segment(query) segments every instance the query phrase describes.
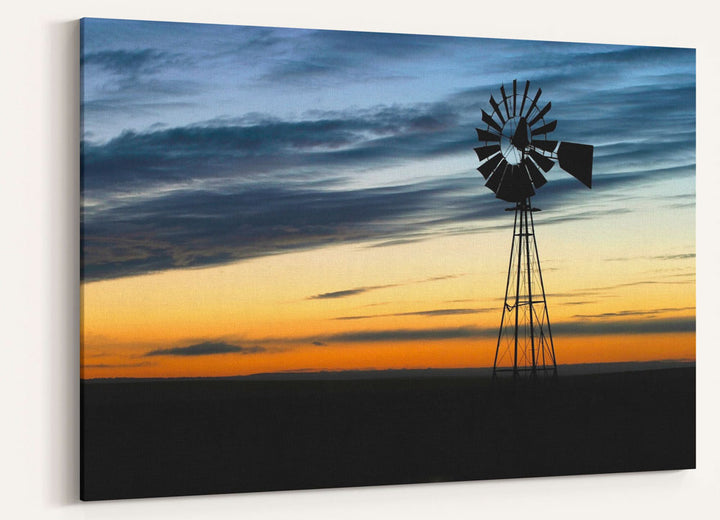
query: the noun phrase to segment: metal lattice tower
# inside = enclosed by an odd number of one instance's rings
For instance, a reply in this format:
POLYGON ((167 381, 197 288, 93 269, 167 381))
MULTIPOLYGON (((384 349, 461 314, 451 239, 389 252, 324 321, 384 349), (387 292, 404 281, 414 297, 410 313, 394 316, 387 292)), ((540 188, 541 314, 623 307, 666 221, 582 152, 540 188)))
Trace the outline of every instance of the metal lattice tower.
POLYGON ((503 310, 493 368, 493 376, 500 372, 511 372, 515 377, 528 372, 531 376, 550 373, 557 376, 557 367, 545 292, 534 229, 533 212, 540 210, 532 207, 530 197, 506 211, 515 211, 513 234, 503 310))

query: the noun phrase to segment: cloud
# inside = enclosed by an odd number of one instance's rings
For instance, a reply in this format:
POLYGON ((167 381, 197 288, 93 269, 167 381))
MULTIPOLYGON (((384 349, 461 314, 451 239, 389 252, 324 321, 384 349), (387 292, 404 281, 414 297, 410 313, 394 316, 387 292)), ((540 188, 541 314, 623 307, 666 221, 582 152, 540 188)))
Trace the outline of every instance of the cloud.
POLYGON ((395 285, 383 285, 381 286, 376 286, 362 287, 351 289, 331 292, 323 293, 308 297, 307 300, 330 299, 342 298, 361 294, 370 291, 389 287, 393 287, 395 285))
POLYGON ((105 143, 83 142, 83 187, 87 192, 120 190, 124 192, 191 179, 218 179, 226 182, 263 179, 269 174, 280 175, 274 181, 308 180, 302 172, 311 169, 313 180, 331 177, 336 168, 361 167, 366 169, 374 165, 397 163, 407 158, 440 156, 448 153, 448 148, 472 148, 472 133, 459 134, 455 124, 458 114, 444 102, 413 106, 380 106, 372 109, 327 113, 321 118, 292 121, 272 119, 238 118, 142 132, 127 131, 105 143))
POLYGON ((563 322, 552 325, 553 335, 583 336, 600 335, 649 334, 680 333, 695 332, 696 322, 694 317, 684 318, 646 319, 634 320, 586 322, 563 322))
POLYGON ((253 354, 267 351, 261 346, 246 347, 220 342, 203 342, 187 346, 153 350, 144 354, 145 357, 160 356, 199 356, 234 353, 245 354, 253 354))
POLYGON ((427 238, 427 234, 423 234, 415 238, 404 238, 384 241, 368 245, 367 248, 376 248, 389 247, 393 246, 410 244, 419 242, 427 238))
POLYGON ((356 320, 376 318, 387 317, 395 317, 418 316, 430 317, 458 315, 475 314, 497 310, 497 308, 493 307, 491 308, 458 308, 436 309, 420 311, 397 313, 367 315, 345 316, 334 318, 336 320, 356 320))
POLYGON ((216 265, 241 259, 316 247, 332 243, 371 240, 399 235, 423 224, 408 222, 407 217, 420 212, 441 192, 452 189, 452 184, 442 189, 422 185, 350 190, 336 192, 287 186, 260 186, 222 193, 211 191, 178 191, 147 201, 102 209, 86 210, 82 218, 83 279, 87 281, 170 269, 216 265))
POLYGON ((599 287, 595 290, 610 290, 619 288, 632 287, 646 285, 682 285, 694 282, 690 281, 671 281, 649 280, 639 280, 641 281, 623 283, 609 286, 599 287))
POLYGON ((696 254, 694 253, 683 253, 685 254, 663 255, 653 257, 654 259, 667 260, 672 260, 687 259, 696 258, 696 254))
POLYGON ((156 363, 146 362, 140 362, 136 363, 114 364, 83 364, 80 368, 86 369, 90 368, 95 369, 103 369, 126 368, 134 368, 141 367, 152 366, 156 363))
POLYGON ((188 106, 188 101, 181 102, 176 98, 198 93, 199 81, 185 77, 171 76, 165 74, 172 69, 181 70, 191 65, 193 60, 188 55, 151 48, 139 49, 116 49, 85 52, 81 55, 84 82, 93 84, 92 94, 85 92, 82 101, 82 110, 87 115, 109 113, 131 114, 148 113, 156 114, 170 108, 188 106))
POLYGON ((181 64, 185 61, 180 55, 149 48, 128 50, 123 49, 113 50, 106 50, 88 53, 82 56, 82 65, 88 67, 96 66, 115 75, 136 76, 141 73, 154 73, 168 66, 181 64))
POLYGON ((657 255, 651 256, 630 256, 622 257, 606 258, 605 261, 613 262, 620 261, 632 261, 640 259, 663 260, 676 260, 691 259, 696 257, 696 253, 682 253, 678 254, 657 255))
POLYGON ((350 76, 356 81, 360 78, 375 80, 388 77, 392 65, 429 56, 441 55, 444 47, 450 40, 441 37, 378 33, 338 31, 311 31, 297 31, 292 34, 292 49, 281 53, 262 76, 261 81, 269 83, 298 83, 305 86, 318 82, 339 81, 347 81, 350 76))
POLYGON ((402 283, 389 284, 376 286, 367 286, 359 287, 337 291, 323 293, 311 296, 306 299, 310 300, 327 299, 345 298, 343 297, 353 296, 371 291, 388 288, 420 283, 426 283, 456 278, 463 275, 444 275, 431 277, 425 279, 413 280, 402 283))
POLYGON ((580 318, 584 319, 591 318, 612 318, 630 316, 649 316, 672 312, 679 312, 691 310, 695 310, 695 306, 691 307, 685 307, 663 308, 644 310, 626 310, 615 312, 610 312, 595 314, 580 314, 573 316, 576 318, 580 318))
POLYGON ((606 80, 606 88, 614 83, 615 75, 631 69, 638 71, 666 68, 672 65, 678 68, 686 68, 690 61, 688 57, 694 57, 694 49, 624 46, 581 44, 568 44, 557 42, 546 42, 526 41, 514 45, 516 51, 504 61, 498 62, 499 71, 509 70, 523 70, 544 87, 561 87, 570 83, 573 88, 595 81, 595 76, 604 73, 606 80), (524 47, 525 52, 519 51, 518 47, 524 47), (560 82, 560 78, 566 79, 564 84, 560 82))
POLYGON ((458 328, 423 329, 405 329, 383 330, 375 330, 347 332, 328 336, 326 341, 338 343, 368 343, 377 342, 400 341, 442 340, 468 338, 493 337, 497 336, 497 328, 458 327, 458 328))
MULTIPOLYGON (((602 321, 571 321, 552 323, 553 336, 586 336, 607 335, 681 333, 695 331, 695 317, 690 317, 632 320, 602 321)), ((323 338, 324 343, 364 343, 402 341, 439 341, 455 339, 497 338, 498 331, 497 327, 468 327, 439 328, 431 329, 398 329, 357 331, 334 334, 323 338)))

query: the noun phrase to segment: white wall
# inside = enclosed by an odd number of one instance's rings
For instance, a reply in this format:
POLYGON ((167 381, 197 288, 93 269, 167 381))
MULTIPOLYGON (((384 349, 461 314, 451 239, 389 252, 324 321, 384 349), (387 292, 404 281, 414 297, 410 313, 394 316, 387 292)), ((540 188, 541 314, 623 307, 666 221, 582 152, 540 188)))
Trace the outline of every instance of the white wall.
POLYGON ((542 518, 717 518, 716 497, 720 492, 720 382, 717 338, 712 329, 720 306, 711 293, 720 289, 718 236, 720 219, 713 209, 720 193, 720 165, 717 157, 720 63, 717 11, 707 0, 676 2, 654 1, 645 10, 626 0, 560 0, 493 2, 442 0, 428 5, 409 1, 365 0, 358 2, 266 0, 243 4, 229 0, 125 0, 119 1, 29 0, 4 3, 2 22, 2 108, 0 123, 0 175, 2 263, 0 328, 2 332, 0 444, 0 516, 7 518, 262 518, 275 519, 456 518, 495 515, 512 518, 532 514, 542 518), (78 183, 77 176, 78 46, 77 19, 86 16, 326 28, 696 47, 698 52, 698 470, 684 471, 356 489, 140 500, 84 504, 78 502, 78 384, 78 183))

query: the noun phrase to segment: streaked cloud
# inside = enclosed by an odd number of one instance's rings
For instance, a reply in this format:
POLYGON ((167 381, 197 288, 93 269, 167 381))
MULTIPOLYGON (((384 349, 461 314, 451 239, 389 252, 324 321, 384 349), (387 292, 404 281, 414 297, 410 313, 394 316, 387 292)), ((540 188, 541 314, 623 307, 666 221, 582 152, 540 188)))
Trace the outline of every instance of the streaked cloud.
POLYGON ((658 314, 689 311, 694 311, 696 307, 674 307, 670 308, 661 308, 641 310, 626 310, 614 312, 609 312, 594 314, 582 314, 574 315, 575 318, 588 319, 625 317, 630 316, 654 316, 658 314))
POLYGON ((221 342, 203 342, 186 346, 152 350, 144 354, 145 357, 162 356, 201 356, 221 354, 254 354, 267 351, 264 347, 258 346, 247 347, 221 342))
POLYGON ((457 278, 464 275, 444 275, 442 276, 436 276, 423 279, 411 280, 405 282, 373 286, 365 286, 323 293, 311 296, 306 299, 310 300, 317 300, 343 298, 381 289, 391 288, 401 286, 422 283, 427 283, 440 281, 457 278))
MULTIPOLYGON (((695 317, 684 317, 682 318, 660 318, 639 320, 591 321, 587 320, 579 321, 569 321, 553 323, 552 328, 554 336, 579 336, 645 334, 674 333, 695 332, 695 317)), ((399 341, 421 341, 484 338, 496 338, 498 333, 497 327, 450 327, 446 328, 370 330, 346 332, 327 336, 321 340, 327 343, 365 343, 399 341)))
POLYGON ((151 366, 155 364, 151 362, 140 362, 136 363, 120 363, 114 364, 110 363, 104 364, 82 364, 80 368, 87 369, 102 369, 135 368, 151 366))
POLYGON ((254 187, 227 193, 188 190, 173 192, 149 201, 96 210, 83 216, 84 281, 125 276, 169 269, 217 265, 241 259, 318 247, 333 243, 366 241, 401 235, 409 230, 422 228, 423 211, 433 198, 453 189, 452 185, 441 187, 420 185, 335 191, 274 185, 254 187), (407 221, 414 214, 416 222, 407 221))
POLYGON ((136 76, 142 73, 154 73, 169 66, 184 63, 181 55, 148 48, 128 50, 122 49, 101 51, 85 54, 82 60, 82 65, 86 67, 97 66, 104 70, 117 75, 136 76))
POLYGON ((217 180, 226 185, 274 178, 274 182, 308 182, 333 179, 337 168, 381 166, 400 162, 405 159, 446 155, 451 149, 463 149, 472 143, 472 135, 462 135, 456 126, 457 113, 444 102, 417 106, 379 106, 366 110, 325 113, 322 118, 285 121, 268 116, 257 121, 257 116, 203 122, 186 126, 150 130, 142 133, 127 131, 105 143, 97 144, 85 142, 83 146, 83 171, 84 189, 91 195, 125 192, 156 186, 174 187, 186 180, 217 180))
POLYGON ((395 285, 383 285, 377 286, 360 287, 352 289, 343 290, 318 294, 313 296, 308 297, 309 300, 332 299, 340 298, 344 298, 349 296, 353 296, 375 290, 391 287, 395 285))
POLYGON ((490 308, 457 308, 435 309, 420 311, 382 314, 343 316, 332 319, 339 320, 357 320, 390 317, 398 317, 417 316, 430 317, 447 316, 464 315, 481 313, 498 310, 494 307, 490 308))
POLYGON ((686 333, 695 332, 696 324, 694 317, 683 317, 681 318, 664 318, 608 321, 604 320, 596 321, 562 322, 552 324, 553 335, 581 336, 600 335, 619 335, 675 333, 686 333))
POLYGON ((685 254, 663 255, 653 257, 654 259, 665 260, 678 260, 695 258, 697 254, 693 253, 683 253, 685 254))

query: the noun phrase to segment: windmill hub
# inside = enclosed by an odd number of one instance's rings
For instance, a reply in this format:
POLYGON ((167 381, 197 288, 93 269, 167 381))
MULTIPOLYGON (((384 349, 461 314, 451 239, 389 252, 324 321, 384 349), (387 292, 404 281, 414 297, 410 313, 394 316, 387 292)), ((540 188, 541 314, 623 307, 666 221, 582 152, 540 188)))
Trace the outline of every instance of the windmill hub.
POLYGON ((504 124, 501 131, 500 148, 501 153, 507 163, 514 166, 522 163, 526 152, 526 148, 530 141, 529 127, 527 125, 525 118, 513 117, 504 124))

